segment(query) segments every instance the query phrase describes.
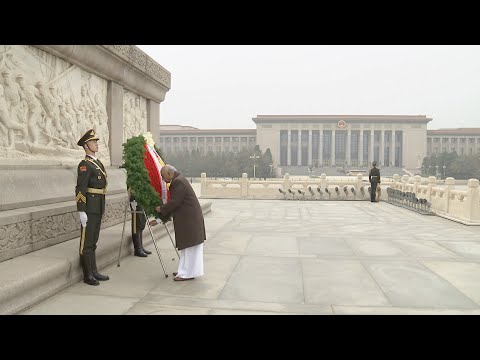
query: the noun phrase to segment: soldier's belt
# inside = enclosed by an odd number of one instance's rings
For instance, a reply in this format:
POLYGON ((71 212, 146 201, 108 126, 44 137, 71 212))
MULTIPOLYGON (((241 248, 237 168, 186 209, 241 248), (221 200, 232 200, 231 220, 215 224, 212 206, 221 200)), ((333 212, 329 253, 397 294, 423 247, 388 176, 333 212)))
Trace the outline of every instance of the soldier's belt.
POLYGON ((87 193, 98 194, 106 194, 106 188, 99 189, 95 188, 87 188, 87 193))

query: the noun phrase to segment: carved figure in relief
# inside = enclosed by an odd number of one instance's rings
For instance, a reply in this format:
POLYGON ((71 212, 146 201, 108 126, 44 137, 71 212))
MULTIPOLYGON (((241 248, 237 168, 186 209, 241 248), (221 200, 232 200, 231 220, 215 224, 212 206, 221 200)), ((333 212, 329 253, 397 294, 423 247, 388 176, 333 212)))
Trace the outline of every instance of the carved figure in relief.
POLYGON ((24 139, 27 140, 26 124, 25 117, 25 113, 20 92, 20 88, 18 84, 12 80, 11 72, 4 70, 2 74, 4 86, 4 94, 8 109, 11 120, 24 126, 25 129, 24 134, 24 139))
POLYGON ((63 129, 64 129, 61 134, 62 135, 62 139, 66 141, 66 146, 70 148, 76 148, 76 133, 77 131, 76 126, 76 122, 66 110, 65 106, 62 102, 59 106, 60 112, 60 119, 63 129))
POLYGON ((4 140, 4 145, 9 148, 14 149, 15 145, 15 135, 14 130, 19 130, 23 132, 25 138, 27 135, 26 127, 11 119, 5 95, 4 87, 0 83, 0 124, 3 126, 2 131, 8 138, 7 145, 4 140))
POLYGON ((82 85, 81 88, 81 98, 79 103, 78 108, 82 112, 85 119, 88 119, 89 112, 94 109, 93 103, 88 93, 88 90, 86 85, 82 85))
POLYGON ((45 124, 43 123, 42 112, 42 108, 40 103, 38 100, 36 95, 38 91, 35 87, 26 84, 25 77, 20 73, 16 78, 16 79, 20 87, 21 97, 24 103, 27 115, 27 124, 29 131, 30 139, 32 143, 36 145, 42 137, 41 136, 41 131, 45 131, 44 128, 45 124))
POLYGON ((43 133, 47 136, 48 140, 47 146, 50 146, 54 144, 53 140, 58 138, 61 130, 59 118, 55 112, 54 105, 51 100, 49 94, 46 90, 45 85, 42 81, 38 81, 35 85, 38 91, 38 94, 36 94, 42 106, 43 111, 45 118, 45 124, 43 133))

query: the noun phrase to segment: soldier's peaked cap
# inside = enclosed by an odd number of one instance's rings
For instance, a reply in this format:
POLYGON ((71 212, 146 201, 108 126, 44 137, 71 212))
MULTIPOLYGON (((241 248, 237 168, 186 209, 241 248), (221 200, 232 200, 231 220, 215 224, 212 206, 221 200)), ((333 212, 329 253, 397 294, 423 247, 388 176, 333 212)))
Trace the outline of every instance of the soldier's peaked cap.
POLYGON ((85 133, 77 143, 78 146, 82 146, 82 148, 84 144, 91 140, 99 140, 99 139, 96 135, 95 131, 92 128, 85 133))

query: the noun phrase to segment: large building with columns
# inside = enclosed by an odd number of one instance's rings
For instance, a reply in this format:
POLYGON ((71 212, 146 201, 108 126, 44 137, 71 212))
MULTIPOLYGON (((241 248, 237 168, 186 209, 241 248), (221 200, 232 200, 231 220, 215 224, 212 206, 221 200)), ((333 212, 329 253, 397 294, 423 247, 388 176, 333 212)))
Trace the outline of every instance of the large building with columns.
POLYGON ((420 115, 407 116, 401 115, 260 115, 253 119, 257 127, 257 142, 261 149, 270 148, 275 166, 334 166, 363 167, 375 160, 382 167, 390 166, 414 169, 420 166, 423 159, 427 152, 426 145, 427 123, 433 119, 420 115))
POLYGON ((186 150, 190 151, 194 150, 198 150, 201 154, 205 155, 211 152, 215 153, 228 152, 232 152, 236 153, 243 150, 253 150, 256 144, 256 129, 216 129, 206 130, 188 126, 172 125, 160 125, 160 139, 159 146, 165 153, 175 153, 186 150))
POLYGON ((219 129, 201 130, 190 126, 160 125, 160 147, 168 152, 198 149, 201 153, 231 151, 236 152, 246 149, 253 149, 257 143, 263 151, 270 147, 275 167, 308 166, 341 166, 366 168, 374 159, 382 167, 399 167, 413 170, 420 167, 425 156, 435 153, 456 151, 459 155, 480 153, 480 128, 427 130, 427 124, 433 119, 423 115, 259 115, 251 120, 256 124, 257 129, 219 129))
POLYGON ((449 129, 427 130, 427 155, 442 153, 443 152, 455 152, 459 155, 471 155, 480 153, 480 128, 459 128, 455 129, 449 129))

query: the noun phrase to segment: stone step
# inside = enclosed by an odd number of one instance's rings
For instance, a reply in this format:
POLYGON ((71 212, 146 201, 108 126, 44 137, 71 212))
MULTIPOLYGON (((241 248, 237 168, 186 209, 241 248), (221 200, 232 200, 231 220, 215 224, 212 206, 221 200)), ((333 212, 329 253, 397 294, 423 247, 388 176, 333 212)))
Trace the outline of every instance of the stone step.
MULTIPOLYGON (((0 314, 16 314, 58 293, 76 283, 83 280, 83 274, 79 259, 79 238, 77 238, 11 259, 0 263, 0 314)), ((122 223, 101 230, 96 252, 97 267, 99 271, 103 268, 117 262, 118 258, 123 227, 122 223)), ((125 225, 125 232, 121 249, 121 258, 133 255, 133 248, 131 237, 130 220, 125 225)), ((164 225, 160 224, 152 228, 156 240, 168 235, 164 225)), ((147 226, 144 231, 143 238, 144 247, 151 244, 152 240, 147 226)), ((211 212, 211 202, 201 202, 202 210, 204 214, 211 212)), ((167 225, 173 237, 173 223, 169 222, 167 225)), ((154 250, 150 256, 158 256, 154 250)))

